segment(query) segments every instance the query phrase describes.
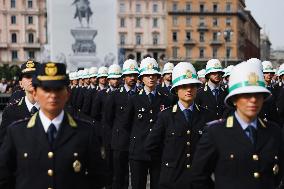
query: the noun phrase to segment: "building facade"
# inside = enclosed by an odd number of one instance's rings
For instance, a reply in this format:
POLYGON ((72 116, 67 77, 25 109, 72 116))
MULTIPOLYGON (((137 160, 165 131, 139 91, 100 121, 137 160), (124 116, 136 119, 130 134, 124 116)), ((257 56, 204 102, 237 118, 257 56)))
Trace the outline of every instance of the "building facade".
POLYGON ((148 56, 154 57, 156 60, 160 60, 165 57, 167 40, 167 33, 166 20, 167 16, 166 1, 164 0, 118 0, 117 7, 117 29, 118 48, 120 53, 125 59, 132 58, 137 60, 138 62, 145 57, 148 56))
POLYGON ((217 58, 223 61, 224 65, 234 64, 239 62, 250 56, 253 57, 259 57, 259 48, 260 28, 249 12, 245 10, 246 5, 244 0, 205 0, 201 1, 181 0, 167 0, 167 7, 168 11, 167 22, 168 33, 167 40, 168 42, 166 54, 166 59, 173 62, 186 61, 205 63, 208 59, 217 58))
POLYGON ((272 45, 269 39, 268 35, 264 34, 261 34, 260 44, 261 50, 261 60, 270 60, 271 50, 271 45, 272 45))
POLYGON ((40 60, 40 51, 43 46, 47 41, 47 31, 46 27, 47 23, 46 6, 46 0, 4 0, 0 2, 0 64, 19 64, 25 61, 30 58, 31 59, 40 60))

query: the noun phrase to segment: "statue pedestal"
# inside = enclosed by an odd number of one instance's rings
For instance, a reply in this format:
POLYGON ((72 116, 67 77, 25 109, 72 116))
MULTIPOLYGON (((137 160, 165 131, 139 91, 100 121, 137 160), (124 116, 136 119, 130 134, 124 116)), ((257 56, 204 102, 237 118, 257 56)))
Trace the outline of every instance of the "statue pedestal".
POLYGON ((71 29, 71 33, 75 40, 75 43, 72 44, 73 55, 69 56, 68 67, 69 70, 78 70, 76 69, 80 67, 87 68, 96 65, 100 64, 100 60, 96 57, 96 45, 94 42, 94 38, 95 38, 97 34, 97 30, 91 29, 93 28, 81 27, 83 28, 79 28, 71 29))

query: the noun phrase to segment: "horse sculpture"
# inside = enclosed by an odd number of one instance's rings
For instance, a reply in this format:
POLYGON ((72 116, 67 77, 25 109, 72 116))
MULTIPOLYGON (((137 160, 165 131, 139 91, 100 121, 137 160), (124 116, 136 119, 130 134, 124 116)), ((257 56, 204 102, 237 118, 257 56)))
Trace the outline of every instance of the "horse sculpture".
POLYGON ((90 7, 90 3, 89 0, 73 0, 75 1, 71 4, 76 6, 76 12, 74 18, 75 20, 78 17, 80 23, 83 28, 82 19, 85 18, 89 27, 89 20, 93 13, 90 7))

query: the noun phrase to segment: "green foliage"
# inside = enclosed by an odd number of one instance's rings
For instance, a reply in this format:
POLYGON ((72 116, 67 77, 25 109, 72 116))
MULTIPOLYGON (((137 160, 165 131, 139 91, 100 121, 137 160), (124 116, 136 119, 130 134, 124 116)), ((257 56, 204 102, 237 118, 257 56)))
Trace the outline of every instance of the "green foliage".
POLYGON ((0 68, 0 79, 3 78, 7 78, 5 79, 10 80, 14 78, 12 77, 19 77, 20 72, 20 68, 16 65, 14 65, 10 67, 9 66, 8 64, 3 64, 5 65, 1 65, 0 68))

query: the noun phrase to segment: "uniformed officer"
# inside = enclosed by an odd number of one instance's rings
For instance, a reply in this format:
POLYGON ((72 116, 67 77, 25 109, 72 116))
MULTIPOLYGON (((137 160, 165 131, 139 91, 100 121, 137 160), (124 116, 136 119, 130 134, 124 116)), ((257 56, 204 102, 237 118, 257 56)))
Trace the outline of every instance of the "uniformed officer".
POLYGON ((283 146, 280 126, 272 122, 262 120, 258 116, 264 100, 270 95, 270 91, 266 89, 262 71, 261 64, 257 62, 243 62, 234 67, 231 74, 229 84, 229 93, 225 99, 225 103, 230 106, 234 106, 237 110, 225 119, 214 121, 208 124, 202 137, 201 138, 197 147, 193 162, 191 180, 192 178, 192 185, 194 189, 201 189, 210 188, 211 173, 214 173, 215 189, 238 189, 242 188, 251 189, 261 189, 276 188, 282 175, 278 175, 282 170, 283 158, 283 146))
POLYGON ((21 65, 21 76, 20 74, 21 79, 20 84, 23 89, 24 89, 25 93, 26 94, 17 101, 13 103, 9 104, 4 108, 2 116, 2 120, 0 128, 0 145, 2 144, 4 137, 6 133, 6 130, 9 125, 15 121, 22 120, 20 119, 30 118, 34 113, 38 111, 39 107, 39 105, 34 98, 32 93, 34 89, 32 85, 32 78, 35 73, 37 67, 39 63, 32 61, 29 60, 21 65))
POLYGON ((231 65, 229 66, 223 70, 224 74, 222 77, 223 77, 223 83, 226 90, 228 87, 229 78, 231 74, 231 70, 233 69, 234 65, 231 65))
POLYGON ((0 189, 10 188, 25 189, 53 188, 60 189, 79 189, 100 188, 103 184, 103 165, 100 157, 98 141, 94 138, 94 130, 90 123, 75 119, 69 114, 63 110, 65 104, 68 99, 69 94, 67 88, 69 82, 66 73, 66 69, 64 64, 54 63, 49 62, 39 65, 36 76, 32 81, 35 88, 34 97, 39 103, 41 108, 39 113, 34 114, 32 118, 19 121, 10 126, 7 132, 7 136, 0 150, 0 189))
POLYGON ((191 63, 186 62, 182 62, 177 64, 173 70, 173 85, 171 92, 176 93, 179 99, 177 104, 172 107, 165 110, 159 114, 157 122, 148 136, 146 142, 146 149, 151 155, 151 159, 162 159, 159 183, 159 189, 169 189, 184 188, 191 189, 189 180, 190 176, 190 170, 196 145, 202 135, 203 129, 206 123, 205 120, 206 109, 200 107, 193 102, 196 96, 198 87, 202 84, 197 78, 196 72, 191 63))
POLYGON ((281 125, 283 126, 284 122, 284 84, 283 86, 284 78, 284 64, 280 64, 282 65, 280 66, 278 71, 279 81, 278 85, 279 87, 279 92, 276 105, 277 103, 278 112, 280 120, 281 125))
POLYGON ((273 69, 273 66, 271 62, 269 61, 263 61, 262 63, 264 78, 266 86, 267 89, 270 90, 274 97, 275 95, 276 99, 278 94, 278 88, 276 84, 275 86, 272 80, 275 74, 275 69, 273 69))
POLYGON ((220 119, 222 116, 225 109, 224 102, 227 92, 223 85, 221 84, 223 72, 222 68, 221 63, 218 59, 212 59, 207 62, 206 69, 206 73, 205 77, 206 77, 208 81, 205 85, 205 86, 199 89, 198 92, 197 97, 195 102, 199 105, 208 109, 208 113, 206 116, 207 121, 211 121, 213 120, 220 119))
POLYGON ((150 156, 146 151, 145 146, 144 147, 146 138, 151 131, 153 126, 156 121, 158 113, 162 110, 168 106, 167 97, 162 94, 156 90, 157 81, 160 75, 158 65, 155 59, 148 57, 143 59, 140 66, 140 76, 145 86, 138 94, 131 97, 128 102, 125 114, 123 116, 121 123, 121 127, 125 128, 126 131, 130 133, 130 139, 129 156, 131 176, 131 184, 133 189, 146 189, 147 175, 149 171, 150 177, 150 188, 154 189, 158 188, 158 181, 160 170, 160 160, 152 160, 150 156))
POLYGON ((78 111, 81 109, 78 106, 78 100, 80 93, 81 90, 83 86, 83 82, 82 78, 83 70, 78 70, 76 75, 77 81, 78 79, 78 84, 76 88, 74 90, 72 94, 72 97, 71 104, 76 111, 78 111))
POLYGON ((202 83, 202 85, 201 86, 205 84, 206 82, 205 73, 206 75, 206 70, 204 69, 202 69, 197 72, 197 73, 199 81, 203 82, 202 83))
POLYGON ((88 89, 89 84, 90 84, 89 74, 89 70, 88 68, 84 68, 86 69, 82 70, 80 80, 82 80, 81 89, 79 91, 78 96, 76 102, 78 110, 80 113, 79 112, 79 116, 80 118, 82 113, 81 113, 83 106, 84 102, 84 98, 86 93, 88 89))
POLYGON ((129 131, 121 125, 123 116, 125 113, 128 100, 133 95, 137 94, 138 90, 136 86, 136 83, 139 72, 137 62, 131 59, 129 59, 124 62, 123 66, 123 70, 122 76, 124 80, 124 85, 119 88, 121 89, 113 91, 109 94, 105 104, 104 113, 104 133, 109 134, 105 136, 105 143, 111 144, 111 148, 113 152, 113 180, 112 189, 128 189, 129 179, 128 151, 129 149, 129 131))

